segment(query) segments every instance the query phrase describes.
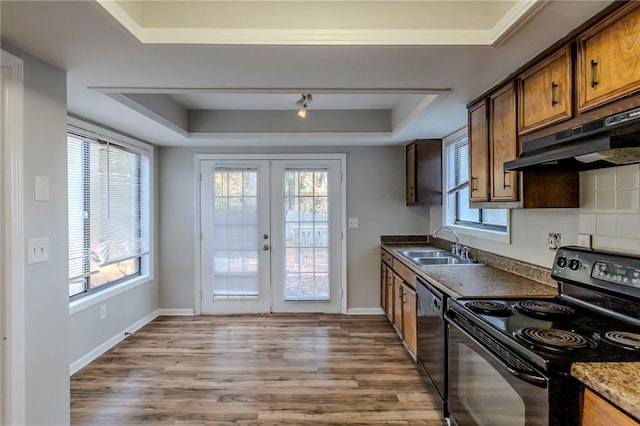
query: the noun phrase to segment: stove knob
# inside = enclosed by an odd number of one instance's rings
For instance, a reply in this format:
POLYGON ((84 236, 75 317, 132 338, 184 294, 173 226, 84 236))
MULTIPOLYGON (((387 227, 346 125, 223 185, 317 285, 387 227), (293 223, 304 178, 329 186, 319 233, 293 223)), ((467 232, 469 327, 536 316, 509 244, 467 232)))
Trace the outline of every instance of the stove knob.
POLYGON ((558 257, 556 261, 556 265, 561 268, 564 268, 567 264, 567 258, 565 257, 558 257))
POLYGON ((573 259, 569 261, 568 265, 570 269, 575 271, 579 269, 581 267, 581 263, 580 261, 576 259, 573 259))

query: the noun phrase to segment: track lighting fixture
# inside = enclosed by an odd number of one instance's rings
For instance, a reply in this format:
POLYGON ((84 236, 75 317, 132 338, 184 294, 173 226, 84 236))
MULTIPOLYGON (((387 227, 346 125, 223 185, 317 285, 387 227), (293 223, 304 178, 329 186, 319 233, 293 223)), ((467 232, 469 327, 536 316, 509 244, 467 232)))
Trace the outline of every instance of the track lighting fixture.
POLYGON ((296 105, 298 105, 302 107, 298 110, 297 115, 302 118, 306 117, 307 108, 308 104, 312 102, 313 98, 311 94, 302 94, 300 99, 296 102, 296 105))

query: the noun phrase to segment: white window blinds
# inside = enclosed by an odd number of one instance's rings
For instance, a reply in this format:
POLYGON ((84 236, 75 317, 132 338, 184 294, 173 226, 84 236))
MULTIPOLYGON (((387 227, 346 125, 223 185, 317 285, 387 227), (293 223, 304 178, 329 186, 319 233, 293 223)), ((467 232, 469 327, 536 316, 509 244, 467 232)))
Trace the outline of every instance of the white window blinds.
POLYGON ((447 190, 448 194, 456 192, 467 187, 469 178, 468 179, 469 166, 468 141, 465 139, 448 146, 450 151, 448 156, 449 166, 448 165, 449 174, 447 182, 448 184, 447 190))
POLYGON ((142 189, 142 167, 143 153, 109 142, 70 134, 68 138, 68 187, 69 209, 69 271, 71 296, 103 286, 140 273, 140 257, 147 252, 147 244, 143 238, 142 189))

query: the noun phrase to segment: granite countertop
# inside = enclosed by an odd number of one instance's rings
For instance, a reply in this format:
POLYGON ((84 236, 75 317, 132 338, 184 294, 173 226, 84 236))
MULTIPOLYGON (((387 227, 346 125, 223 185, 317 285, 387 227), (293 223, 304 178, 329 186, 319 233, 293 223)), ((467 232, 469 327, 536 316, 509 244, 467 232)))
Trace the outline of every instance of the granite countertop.
POLYGON ((398 252, 405 250, 425 248, 424 244, 383 243, 381 246, 417 274, 447 294, 452 297, 479 297, 483 296, 496 297, 525 296, 552 297, 557 294, 557 288, 490 266, 477 264, 449 266, 442 265, 434 266, 419 266, 403 256, 398 252))
POLYGON ((610 362, 606 363, 576 363, 572 365, 571 374, 576 378, 634 418, 640 421, 640 362, 610 362))

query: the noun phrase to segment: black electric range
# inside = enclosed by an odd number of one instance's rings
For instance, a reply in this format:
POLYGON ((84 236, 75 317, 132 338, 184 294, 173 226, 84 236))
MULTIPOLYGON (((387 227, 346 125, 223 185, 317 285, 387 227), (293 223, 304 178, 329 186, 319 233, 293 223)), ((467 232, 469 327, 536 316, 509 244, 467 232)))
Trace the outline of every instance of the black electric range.
POLYGON ((552 269, 552 277, 558 281, 559 295, 554 298, 457 298, 449 300, 446 316, 449 330, 449 407, 451 422, 458 425, 578 425, 579 385, 570 375, 571 364, 577 362, 640 361, 640 258, 609 252, 599 252, 577 247, 564 247, 558 250, 552 269))

